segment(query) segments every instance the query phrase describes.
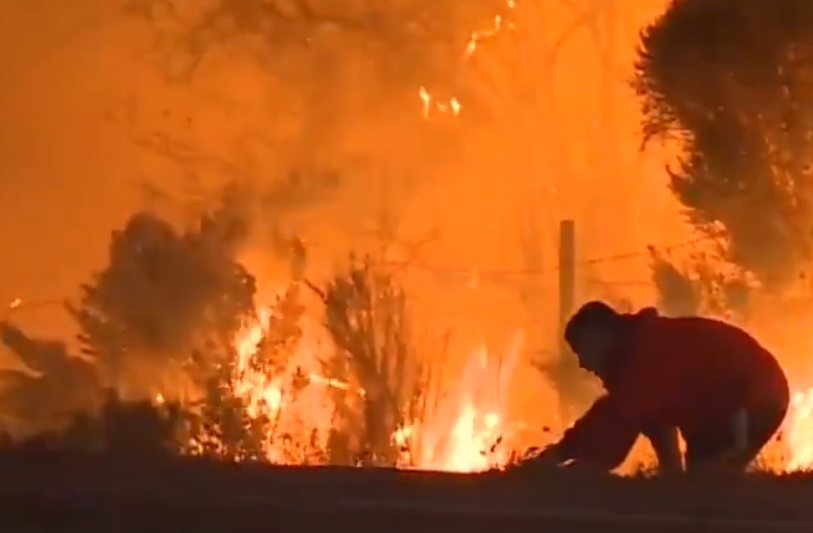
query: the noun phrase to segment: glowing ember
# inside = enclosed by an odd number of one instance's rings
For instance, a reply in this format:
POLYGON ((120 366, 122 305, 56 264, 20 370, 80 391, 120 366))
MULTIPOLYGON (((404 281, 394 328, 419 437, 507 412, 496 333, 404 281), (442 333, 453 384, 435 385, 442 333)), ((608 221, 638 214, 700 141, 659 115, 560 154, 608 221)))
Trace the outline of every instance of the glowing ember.
MULTIPOLYGON (((430 120, 433 112, 437 112, 443 114, 450 113, 454 116, 459 115, 462 109, 462 105, 456 97, 452 97, 444 101, 441 101, 433 97, 429 90, 424 87, 420 87, 419 92, 419 97, 422 103, 424 119, 430 120)), ((492 27, 474 31, 470 36, 462 56, 463 61, 466 61, 473 57, 478 49, 481 42, 494 37, 499 34, 504 27, 511 29, 514 27, 512 22, 506 22, 504 17, 498 14, 494 17, 492 27)), ((507 10, 512 12, 515 8, 517 3, 513 0, 507 0, 505 4, 507 10)))
POLYGON ((433 111, 444 113, 451 112, 455 117, 461 112, 461 105, 457 98, 453 97, 446 102, 436 101, 425 87, 421 87, 419 90, 419 96, 423 105, 423 117, 429 120, 433 111))

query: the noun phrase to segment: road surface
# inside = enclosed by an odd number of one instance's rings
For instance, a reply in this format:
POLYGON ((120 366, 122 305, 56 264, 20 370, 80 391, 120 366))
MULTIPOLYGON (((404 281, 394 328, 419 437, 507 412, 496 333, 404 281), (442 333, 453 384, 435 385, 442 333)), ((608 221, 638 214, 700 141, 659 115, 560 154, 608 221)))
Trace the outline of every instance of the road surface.
POLYGON ((0 531, 6 532, 115 533, 168 531, 225 532, 325 533, 339 530, 366 533, 516 532, 591 533, 596 531, 634 533, 690 533, 699 529, 709 532, 813 532, 813 481, 760 479, 715 481, 633 481, 605 478, 553 475, 545 479, 507 479, 496 476, 461 476, 381 470, 325 468, 250 468, 216 465, 153 465, 104 464, 78 461, 44 461, 36 466, 0 465, 0 531))

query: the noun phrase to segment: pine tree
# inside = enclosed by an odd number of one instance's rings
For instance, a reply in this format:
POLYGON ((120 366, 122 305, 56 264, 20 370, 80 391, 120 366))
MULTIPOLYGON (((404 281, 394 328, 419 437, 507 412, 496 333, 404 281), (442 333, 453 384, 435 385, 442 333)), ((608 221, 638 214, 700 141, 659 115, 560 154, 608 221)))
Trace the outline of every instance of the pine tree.
POLYGON ((663 13, 640 33, 633 86, 640 99, 645 143, 654 138, 677 140, 683 151, 676 166, 668 168, 673 192, 686 209, 690 222, 702 233, 715 239, 723 228, 728 240, 725 259, 754 274, 762 284, 777 287, 793 281, 811 258, 813 227, 813 136, 810 131, 813 124, 813 4, 805 0, 672 0, 663 13))

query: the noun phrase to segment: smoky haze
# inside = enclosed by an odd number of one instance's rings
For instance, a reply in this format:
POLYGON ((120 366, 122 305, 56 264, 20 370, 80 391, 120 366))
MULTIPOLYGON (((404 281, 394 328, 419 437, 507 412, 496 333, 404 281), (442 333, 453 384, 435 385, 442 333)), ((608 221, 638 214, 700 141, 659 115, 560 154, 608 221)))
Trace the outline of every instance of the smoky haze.
MULTIPOLYGON (((182 30, 159 3, 143 6, 152 18, 102 0, 68 2, 11 0, 0 4, 0 227, 5 253, 0 272, 0 300, 48 301, 74 295, 79 284, 104 265, 110 233, 138 209, 152 207, 178 218, 224 181, 246 178, 269 190, 288 180, 320 176, 315 191, 268 205, 256 232, 257 248, 246 250, 246 260, 260 279, 278 272, 264 248, 275 234, 303 234, 315 271, 328 269, 351 249, 374 249, 383 214, 398 228, 397 242, 422 242, 421 263, 409 280, 422 320, 437 331, 453 330, 460 354, 484 340, 501 350, 513 330, 532 326, 549 342, 555 333, 555 272, 540 274, 538 283, 552 296, 542 316, 529 318, 516 295, 522 276, 489 276, 488 270, 528 270, 521 242, 522 225, 536 221, 543 265, 555 264, 558 220, 576 219, 580 256, 586 259, 644 250, 647 243, 670 244, 687 238, 662 172, 666 154, 655 149, 639 154, 637 105, 627 86, 637 31, 665 6, 662 0, 619 2, 606 42, 597 49, 587 28, 578 28, 560 45, 553 77, 545 77, 546 58, 576 18, 563 4, 538 0, 517 3, 514 28, 483 39, 471 59, 462 59, 468 34, 494 24, 489 10, 444 14, 449 38, 434 46, 402 46, 397 57, 368 44, 369 36, 349 31, 340 24, 324 24, 301 41, 264 41, 250 34, 211 45, 201 61, 192 64, 182 30), (426 118, 418 90, 423 86, 442 104, 459 98, 460 116, 434 109, 426 118)), ((580 297, 601 296, 649 302, 652 289, 636 282, 648 279, 646 258, 592 267, 580 281, 580 297)), ((72 325, 58 305, 19 314, 19 321, 39 333, 70 338, 72 325)), ((180 6, 190 21, 204 8, 180 6)), ((403 248, 392 252, 392 261, 407 260, 403 248)))

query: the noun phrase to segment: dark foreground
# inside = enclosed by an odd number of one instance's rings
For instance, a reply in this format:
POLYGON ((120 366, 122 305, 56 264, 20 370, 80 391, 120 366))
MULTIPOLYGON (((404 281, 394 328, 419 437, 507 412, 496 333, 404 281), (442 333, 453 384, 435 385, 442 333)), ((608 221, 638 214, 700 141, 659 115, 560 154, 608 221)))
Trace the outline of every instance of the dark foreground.
POLYGON ((463 476, 372 469, 249 467, 193 461, 125 461, 86 456, 49 454, 32 459, 0 459, 0 532, 119 533, 160 531, 317 533, 340 530, 361 533, 522 532, 589 533, 597 531, 683 533, 702 529, 708 532, 813 532, 813 478, 752 476, 744 479, 643 480, 554 472, 540 476, 487 474, 463 476))

